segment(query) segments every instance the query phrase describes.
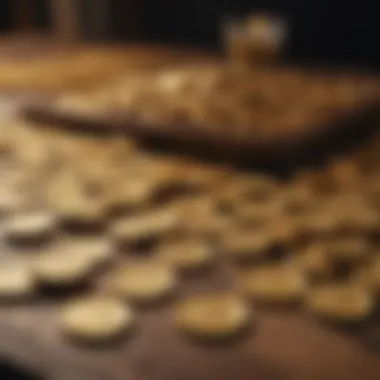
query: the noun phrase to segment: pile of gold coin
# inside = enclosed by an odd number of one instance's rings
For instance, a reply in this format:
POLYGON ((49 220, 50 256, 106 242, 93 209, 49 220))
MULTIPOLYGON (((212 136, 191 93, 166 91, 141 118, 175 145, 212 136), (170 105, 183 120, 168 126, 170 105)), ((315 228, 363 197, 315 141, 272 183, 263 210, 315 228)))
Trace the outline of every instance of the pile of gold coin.
POLYGON ((359 78, 349 74, 333 75, 326 75, 316 72, 305 72, 277 67, 261 67, 248 69, 227 64, 210 64, 186 65, 143 72, 132 72, 121 75, 115 80, 87 91, 78 90, 57 96, 47 107, 56 112, 73 117, 92 118, 101 117, 107 119, 110 113, 124 116, 145 125, 197 126, 191 133, 205 133, 220 137, 238 138, 242 136, 249 138, 260 136, 271 136, 279 132, 300 132, 314 125, 329 124, 344 113, 361 107, 378 98, 380 85, 376 79, 363 76, 359 78))
POLYGON ((0 262, 0 302, 24 302, 43 297, 47 288, 67 297, 60 314, 58 327, 66 337, 98 343, 111 340, 136 327, 144 328, 139 316, 147 308, 172 307, 173 325, 180 332, 202 338, 217 339, 235 336, 253 322, 260 328, 260 309, 268 306, 301 308, 317 318, 337 323, 360 323, 369 320, 375 310, 380 292, 380 258, 378 245, 380 229, 380 160, 376 154, 380 139, 347 157, 334 157, 330 164, 318 170, 299 172, 284 181, 268 174, 243 172, 229 167, 170 157, 146 151, 135 143, 123 137, 102 138, 75 134, 47 128, 39 129, 24 121, 1 126, 0 141, 0 213, 1 239, 10 254, 0 262), (220 289, 183 289, 188 277, 208 279, 220 272, 222 266, 228 266, 233 274, 220 289))

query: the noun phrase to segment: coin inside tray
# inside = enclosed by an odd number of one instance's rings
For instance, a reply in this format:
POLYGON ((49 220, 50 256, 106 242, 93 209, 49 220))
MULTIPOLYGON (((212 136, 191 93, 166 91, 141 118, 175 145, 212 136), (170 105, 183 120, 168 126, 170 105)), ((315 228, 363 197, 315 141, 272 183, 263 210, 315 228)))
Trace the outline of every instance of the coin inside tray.
POLYGON ((275 68, 237 69, 226 66, 200 65, 140 73, 130 73, 113 84, 82 94, 67 94, 53 100, 29 107, 26 112, 29 117, 38 120, 57 122, 61 125, 91 131, 124 133, 132 135, 150 144, 214 158, 247 162, 261 158, 273 160, 282 160, 327 150, 330 144, 334 146, 345 137, 356 140, 359 134, 364 133, 380 115, 380 82, 374 76, 280 67, 275 68))

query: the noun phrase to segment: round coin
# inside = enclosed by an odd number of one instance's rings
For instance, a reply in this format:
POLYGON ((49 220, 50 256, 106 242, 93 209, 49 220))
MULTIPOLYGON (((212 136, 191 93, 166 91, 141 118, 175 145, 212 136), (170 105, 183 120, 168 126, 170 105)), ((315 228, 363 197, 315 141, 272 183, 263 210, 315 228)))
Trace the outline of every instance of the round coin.
POLYGON ((191 240, 189 241, 185 241, 175 242, 163 245, 159 249, 157 253, 158 259, 172 267, 181 271, 195 271, 205 269, 211 265, 215 258, 215 254, 212 248, 209 244, 199 241, 191 240))
POLYGON ((324 319, 339 323, 352 323, 364 321, 370 316, 374 308, 374 302, 373 295, 359 286, 351 284, 338 283, 336 284, 332 284, 320 285, 312 289, 308 295, 306 303, 310 311, 317 316, 324 319))
POLYGON ((249 325, 251 314, 248 308, 242 300, 233 294, 221 292, 214 292, 190 296, 180 301, 176 306, 174 312, 174 319, 177 327, 197 337, 209 339, 221 339, 233 337, 249 325))
POLYGON ((168 210, 161 210, 148 214, 125 218, 115 221, 111 228, 111 234, 118 242, 123 244, 128 243, 132 243, 142 239, 159 237, 169 232, 175 228, 177 223, 176 214, 168 210))
POLYGON ((222 249, 228 256, 240 261, 254 261, 264 259, 273 246, 273 242, 268 234, 262 231, 241 231, 237 230, 226 234, 222 240, 222 249))
POLYGON ((55 231, 57 223, 55 218, 51 213, 40 211, 35 212, 29 212, 17 214, 9 217, 4 223, 4 235, 9 239, 16 242, 19 241, 33 241, 42 239, 51 236, 55 231))
POLYGON ((92 236, 90 237, 84 237, 72 238, 69 240, 65 241, 61 244, 59 249, 70 254, 77 256, 82 256, 84 260, 86 258, 96 266, 97 266, 107 262, 113 257, 113 247, 111 241, 105 238, 101 237, 92 236))
POLYGON ((0 299, 13 300, 17 300, 26 298, 32 295, 35 289, 36 279, 30 263, 15 259, 16 260, 9 259, 0 263, 0 299))
POLYGON ((38 256, 34 265, 37 277, 37 278, 42 284, 52 286, 70 286, 79 284, 87 278, 92 271, 94 267, 93 259, 85 256, 79 255, 74 252, 72 253, 58 250, 53 252, 44 253, 38 256))
POLYGON ((126 304, 114 299, 96 296, 90 296, 90 297, 78 299, 70 302, 61 310, 59 324, 62 331, 69 336, 75 339, 88 342, 105 342, 119 337, 128 330, 132 328, 134 324, 135 318, 134 314, 131 308, 126 304))
POLYGON ((146 262, 137 262, 135 263, 127 264, 123 267, 119 268, 111 276, 109 283, 109 290, 118 295, 137 302, 148 303, 161 300, 172 293, 177 288, 177 280, 175 275, 169 267, 161 264, 146 262))
POLYGON ((240 274, 240 284, 243 292, 254 299, 264 303, 284 305, 285 304, 293 304, 301 301, 303 298, 307 289, 307 283, 305 278, 302 273, 293 267, 274 265, 269 265, 252 269, 240 274))

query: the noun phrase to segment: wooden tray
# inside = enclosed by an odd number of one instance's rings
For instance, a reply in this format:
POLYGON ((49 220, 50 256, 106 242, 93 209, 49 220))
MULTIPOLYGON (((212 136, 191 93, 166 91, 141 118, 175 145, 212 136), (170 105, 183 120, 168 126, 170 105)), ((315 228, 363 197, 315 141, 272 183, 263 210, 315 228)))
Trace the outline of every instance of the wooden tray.
POLYGON ((170 128, 165 125, 155 125, 142 123, 132 119, 125 115, 113 113, 98 117, 83 117, 55 111, 43 106, 35 106, 27 107, 22 112, 27 119, 39 123, 43 126, 65 128, 77 131, 100 134, 124 134, 135 137, 149 148, 162 149, 176 153, 195 155, 201 158, 230 162, 241 165, 254 165, 260 162, 271 165, 292 165, 301 160, 305 163, 323 158, 330 153, 350 146, 379 128, 376 123, 380 118, 380 108, 377 101, 359 110, 354 110, 337 121, 322 125, 313 125, 304 132, 291 134, 282 133, 270 138, 260 138, 242 141, 236 141, 225 139, 215 139, 210 136, 200 135, 193 133, 193 127, 183 125, 170 128))
MULTIPOLYGON (((355 141, 362 135, 367 135, 373 128, 374 123, 380 119, 380 91, 374 91, 366 100, 360 99, 351 106, 347 106, 327 114, 320 120, 317 113, 306 122, 302 124, 301 128, 268 130, 262 127, 259 133, 254 132, 258 129, 254 126, 243 133, 234 133, 239 127, 235 125, 224 129, 212 128, 208 125, 178 123, 146 122, 141 118, 134 116, 127 110, 122 109, 82 114, 77 111, 72 113, 68 110, 61 110, 48 101, 42 101, 27 108, 24 114, 30 119, 43 123, 94 133, 124 133, 135 137, 150 146, 174 150, 176 152, 184 152, 207 158, 230 161, 248 164, 253 162, 264 161, 279 163, 292 162, 314 158, 319 154, 323 155, 346 144, 346 140, 355 141)), ((283 68, 269 70, 270 75, 298 75, 305 81, 316 76, 323 78, 324 83, 328 83, 327 78, 332 75, 313 71, 283 68)), ((298 109, 294 99, 291 107, 293 111, 298 109)), ((302 98, 302 91, 295 100, 302 98)), ((368 82, 368 77, 363 76, 368 82)))

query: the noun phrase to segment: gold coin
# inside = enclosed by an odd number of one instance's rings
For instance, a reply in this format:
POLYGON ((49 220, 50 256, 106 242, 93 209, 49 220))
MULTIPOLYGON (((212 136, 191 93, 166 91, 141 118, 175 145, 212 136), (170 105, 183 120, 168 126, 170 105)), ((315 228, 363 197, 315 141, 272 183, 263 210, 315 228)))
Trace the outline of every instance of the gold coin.
POLYGON ((54 211, 58 218, 64 222, 88 225, 97 224, 102 222, 106 213, 106 205, 103 199, 97 197, 93 197, 86 193, 84 184, 74 173, 74 171, 69 171, 63 173, 48 186, 47 191, 47 196, 50 208, 54 211))
POLYGON ((228 338, 234 336, 248 326, 251 316, 249 309, 242 300, 233 294, 221 292, 208 293, 190 296, 180 301, 176 306, 174 310, 174 319, 177 327, 198 337, 215 339, 228 338))
POLYGON ((229 234, 225 234, 222 240, 222 249, 227 255, 238 260, 259 260, 265 258, 268 252, 273 245, 271 240, 268 235, 261 231, 241 231, 237 230, 229 234))
POLYGON ((94 266, 105 263, 112 258, 113 248, 111 241, 105 238, 101 237, 78 237, 62 242, 59 248, 61 251, 65 252, 69 255, 81 256, 84 259, 88 258, 89 262, 93 262, 94 266))
POLYGON ((111 235, 118 241, 124 243, 130 243, 143 238, 158 237, 171 231, 176 227, 177 221, 177 215, 170 209, 164 209, 147 214, 130 217, 115 221, 111 227, 111 235))
POLYGON ((158 259, 164 263, 176 269, 185 271, 190 270, 198 270, 209 266, 215 260, 215 253, 209 244, 199 241, 190 240, 188 241, 180 241, 162 245, 157 252, 158 259))
POLYGON ((62 221, 70 223, 90 225, 91 224, 97 224, 102 222, 105 216, 105 208, 103 203, 96 200, 91 200, 87 198, 83 197, 73 197, 67 196, 66 198, 59 201, 53 206, 53 210, 62 221))
POLYGON ((365 238, 355 237, 348 237, 335 240, 329 242, 325 243, 326 252, 331 260, 339 262, 344 261, 352 262, 356 262, 361 260, 369 256, 370 252, 369 253, 370 247, 368 242, 365 238))
POLYGON ((11 189, 2 188, 0 191, 0 216, 6 216, 13 213, 23 209, 26 205, 27 201, 27 196, 21 193, 11 189))
POLYGON ((116 294, 138 302, 152 302, 160 300, 171 294, 177 288, 177 280, 173 271, 167 266, 158 263, 142 262, 134 262, 117 269, 116 272, 111 275, 109 282, 109 290, 116 293, 116 294))
POLYGON ((330 258, 327 253, 326 247, 322 244, 317 243, 301 251, 294 254, 292 261, 295 265, 311 279, 321 279, 331 277, 333 274, 333 266, 330 258))
POLYGON ((336 231, 340 228, 341 224, 341 216, 329 210, 323 210, 323 209, 308 215, 305 215, 301 218, 299 218, 298 223, 300 231, 300 234, 308 235, 312 237, 317 236, 321 236, 330 234, 336 231))
POLYGON ((5 222, 4 227, 4 232, 6 236, 12 239, 32 239, 47 236, 54 233, 57 223, 55 217, 51 214, 47 212, 38 212, 31 212, 19 213, 9 217, 5 222))
POLYGON ((239 279, 241 288, 244 293, 260 302, 278 304, 291 304, 299 302, 303 299, 307 289, 307 283, 305 278, 302 273, 292 266, 268 265, 249 270, 241 274, 239 279))
POLYGON ((203 194, 201 195, 194 196, 179 200, 173 203, 171 207, 176 211, 177 211, 181 218, 181 220, 195 219, 199 220, 205 216, 210 215, 215 211, 216 205, 216 201, 211 194, 203 194))
POLYGON ((61 97, 56 100, 54 104, 54 108, 58 111, 76 115, 82 115, 93 116, 99 112, 97 104, 87 97, 79 94, 71 94, 64 97, 61 97))
POLYGON ((233 177, 233 181, 227 183, 227 185, 221 191, 222 198, 227 199, 244 199, 254 201, 261 201, 265 200, 273 194, 277 188, 276 181, 272 178, 262 175, 257 174, 248 176, 243 174, 243 175, 240 174, 233 177))
POLYGON ((256 226, 257 225, 263 225, 267 224, 274 219, 278 217, 281 212, 281 205, 274 201, 255 203, 242 202, 240 201, 237 205, 237 217, 243 224, 256 226))
POLYGON ((375 257, 369 264, 367 268, 360 274, 364 277, 362 277, 369 289, 373 291, 377 294, 380 294, 380 259, 379 257, 375 257))
POLYGON ((43 284, 55 286, 69 286, 78 284, 87 278, 94 268, 93 258, 79 255, 75 253, 66 252, 58 249, 59 250, 41 254, 37 257, 34 266, 37 278, 43 284))
POLYGON ((374 301, 373 296, 360 285, 339 283, 333 284, 320 285, 312 289, 308 295, 306 302, 307 307, 317 316, 335 322, 359 322, 365 320, 372 312, 374 308, 374 301))
POLYGON ((375 211, 370 207, 365 207, 360 210, 352 210, 352 215, 347 215, 346 222, 348 228, 350 227, 354 230, 358 231, 369 232, 378 230, 380 225, 380 219, 376 211, 375 211))
POLYGON ((352 194, 349 193, 341 195, 335 199, 332 200, 332 204, 329 206, 340 219, 339 225, 340 229, 349 233, 354 232, 354 233, 361 232, 370 232, 378 229, 380 221, 379 217, 376 211, 372 208, 367 199, 358 193, 352 194))
POLYGON ((206 193, 182 199, 172 204, 173 209, 179 214, 179 228, 187 236, 192 236, 202 238, 212 238, 221 236, 234 226, 234 221, 230 214, 221 209, 224 205, 221 204, 218 194, 206 193))
POLYGON ((225 168, 220 166, 216 166, 209 164, 206 165, 196 161, 182 161, 178 163, 178 173, 176 173, 179 178, 180 182, 192 189, 206 189, 213 188, 220 183, 228 176, 228 170, 225 168))
POLYGON ((35 290, 36 284, 36 278, 31 265, 25 261, 14 259, 15 260, 9 259, 0 263, 0 298, 11 299, 10 300, 23 298, 31 296, 35 290))
POLYGON ((131 207, 137 207, 142 205, 149 201, 154 191, 151 181, 149 181, 143 178, 133 179, 128 180, 130 181, 120 181, 119 177, 119 183, 115 186, 111 186, 107 192, 107 201, 108 207, 112 210, 117 210, 126 208, 131 207))
POLYGON ((279 207, 283 210, 286 215, 293 216, 303 215, 311 210, 315 203, 315 198, 311 190, 305 187, 292 185, 288 188, 282 190, 278 197, 279 207))
POLYGON ((180 222, 180 227, 183 232, 188 235, 202 237, 207 238, 211 238, 221 236, 233 226, 233 221, 228 215, 224 215, 215 211, 209 211, 205 210, 203 214, 199 213, 197 216, 196 211, 194 217, 188 216, 182 216, 180 222))
POLYGON ((264 231, 268 234, 274 245, 280 245, 281 247, 290 245, 296 242, 298 235, 298 228, 295 221, 288 217, 280 216, 282 217, 277 217, 272 220, 270 220, 266 226, 264 231))
POLYGON ((86 298, 81 298, 70 302, 61 310, 59 318, 59 324, 62 331, 69 336, 81 340, 91 342, 104 342, 117 337, 133 327, 135 320, 135 315, 131 308, 126 304, 114 299, 96 296, 91 296, 86 298))

